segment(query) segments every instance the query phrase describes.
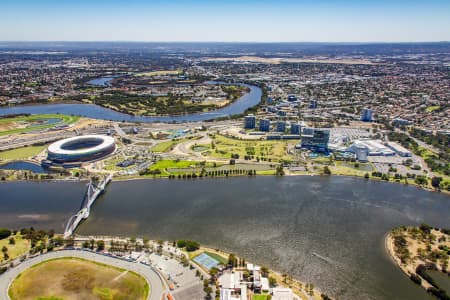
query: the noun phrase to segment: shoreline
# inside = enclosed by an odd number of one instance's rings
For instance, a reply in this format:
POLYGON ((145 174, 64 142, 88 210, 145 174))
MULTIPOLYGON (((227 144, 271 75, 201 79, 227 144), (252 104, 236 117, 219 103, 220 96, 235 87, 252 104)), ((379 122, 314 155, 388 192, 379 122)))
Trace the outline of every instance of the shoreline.
MULTIPOLYGON (((430 188, 424 187, 414 184, 406 184, 401 182, 389 181, 385 181, 378 179, 367 179, 362 176, 356 176, 336 174, 329 175, 317 174, 313 173, 311 174, 287 174, 282 176, 273 174, 262 174, 254 176, 243 175, 214 177, 205 177, 189 178, 181 179, 175 178, 171 179, 167 176, 160 177, 146 176, 145 177, 139 176, 122 177, 116 178, 113 177, 113 181, 118 182, 122 182, 142 180, 154 180, 158 179, 175 181, 177 180, 184 181, 204 179, 226 179, 233 178, 252 177, 250 178, 259 177, 266 177, 270 176, 277 177, 317 177, 315 176, 324 177, 334 177, 332 176, 341 177, 363 179, 366 181, 382 182, 390 184, 399 184, 405 186, 415 187, 415 188, 429 192, 433 192, 450 196, 450 191, 443 190, 439 191, 430 188)), ((78 179, 62 178, 60 179, 43 179, 35 180, 31 179, 27 180, 20 179, 0 181, 0 183, 17 182, 87 182, 90 180, 88 178, 78 179)), ((11 171, 16 171, 33 172, 26 170, 19 170, 1 169, 0 170, 11 171)), ((108 174, 110 173, 100 173, 97 175, 108 174)), ((4 164, 0 163, 0 167, 4 164)), ((10 161, 4 163, 6 164, 10 162, 10 161)))
MULTIPOLYGON (((21 104, 9 105, 0 105, 0 118, 2 117, 1 110, 4 109, 11 109, 25 107, 32 107, 36 106, 73 104, 82 105, 92 105, 118 113, 133 118, 135 117, 140 118, 177 118, 193 116, 205 114, 218 114, 218 111, 225 109, 240 101, 245 97, 252 93, 252 87, 257 88, 261 90, 261 96, 258 103, 249 107, 240 113, 236 113, 204 120, 204 122, 209 121, 216 121, 223 117, 232 117, 236 115, 244 114, 247 110, 252 108, 261 104, 262 100, 262 88, 259 86, 254 84, 238 82, 239 83, 228 83, 219 81, 210 84, 222 84, 226 85, 235 84, 246 88, 240 96, 233 100, 229 100, 229 102, 226 106, 217 107, 212 110, 206 112, 200 111, 183 114, 168 114, 146 115, 138 115, 126 113, 101 104, 89 103, 76 100, 64 100, 60 99, 53 101, 44 100, 47 102, 38 103, 40 102, 28 102, 21 104)), ((73 113, 69 115, 72 115, 89 118, 98 119, 73 113)), ((128 123, 140 123, 143 121, 125 121, 128 123)), ((173 121, 153 121, 170 124, 173 121)), ((107 119, 99 118, 99 120, 108 121, 115 121, 107 119)), ((25 113, 24 114, 34 115, 37 113, 25 113)), ((199 122, 198 120, 193 122, 199 122)))
MULTIPOLYGON (((280 287, 291 288, 299 298, 298 300, 308 299, 307 293, 304 289, 308 283, 301 281, 290 276, 289 283, 281 281, 284 273, 274 269, 269 269, 269 278, 272 274, 277 280, 277 286, 280 287), (304 287, 299 289, 297 286, 304 287)), ((225 250, 208 245, 200 245, 199 249, 193 252, 189 252, 177 248, 181 252, 195 265, 208 275, 209 271, 192 259, 204 252, 210 252, 218 255, 225 259, 232 253, 225 250)), ((89 240, 93 239, 98 240, 126 240, 131 237, 124 235, 124 236, 94 235, 79 235, 75 234, 75 241, 80 240, 89 240)), ((315 287, 313 289, 314 295, 309 299, 322 299, 323 292, 319 288, 315 287)), ((257 264, 255 265, 264 266, 257 262, 244 260, 246 263, 257 264)), ((151 238, 148 240, 152 243, 157 244, 159 241, 151 238)), ((164 243, 169 245, 173 242, 164 240, 164 243)), ((235 254, 235 258, 245 259, 245 258, 235 254)), ((328 299, 335 299, 332 297, 328 296, 328 299)))
MULTIPOLYGON (((426 292, 436 296, 431 290, 437 290, 441 289, 437 286, 434 286, 431 281, 427 280, 427 274, 421 274, 418 270, 421 265, 426 270, 431 268, 424 266, 431 262, 427 259, 423 258, 417 262, 414 260, 418 258, 417 254, 409 253, 413 257, 408 259, 408 262, 402 263, 401 258, 397 256, 394 243, 394 230, 402 228, 403 227, 401 227, 394 229, 385 234, 384 239, 385 250, 393 264, 411 281, 425 290, 426 292)), ((448 274, 439 266, 437 262, 432 262, 434 269, 432 268, 430 269, 440 272, 444 274, 448 274)), ((406 247, 407 251, 415 250, 416 245, 407 242, 406 247)), ((411 229, 418 228, 415 226, 407 226, 404 230, 413 228, 411 229)), ((406 237, 409 238, 407 233, 406 237)))

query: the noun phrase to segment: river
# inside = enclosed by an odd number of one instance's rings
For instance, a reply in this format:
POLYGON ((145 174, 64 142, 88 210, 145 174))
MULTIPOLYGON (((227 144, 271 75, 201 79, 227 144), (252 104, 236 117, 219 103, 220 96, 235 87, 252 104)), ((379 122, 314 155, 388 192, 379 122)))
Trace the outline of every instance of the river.
MULTIPOLYGON (((346 177, 270 177, 187 180, 137 180, 111 183, 106 192, 94 205, 89 219, 80 226, 78 233, 83 234, 98 234, 140 236, 168 240, 183 238, 197 240, 203 244, 219 248, 242 255, 248 260, 267 265, 277 270, 288 273, 305 282, 312 282, 323 291, 340 299, 429 299, 425 291, 413 284, 390 260, 384 248, 384 234, 395 226, 416 224, 426 222, 434 226, 449 227, 450 198, 446 195, 424 191, 411 186, 346 177)), ((65 220, 78 209, 85 187, 84 183, 46 183, 14 182, 0 184, 1 205, 0 216, 0 227, 17 227, 30 226, 50 228, 62 231, 65 220)))
MULTIPOLYGON (((244 113, 247 109, 257 105, 261 101, 262 91, 259 87, 251 85, 242 84, 251 90, 229 105, 219 109, 210 112, 206 112, 183 115, 171 116, 135 116, 122 113, 103 107, 91 104, 53 104, 14 106, 4 108, 0 108, 0 115, 19 114, 56 114, 77 115, 97 119, 132 122, 165 122, 169 123, 176 122, 196 122, 212 120, 223 117, 244 113)), ((210 82, 212 85, 216 82, 210 82)), ((95 80, 101 80, 101 78, 95 80)))

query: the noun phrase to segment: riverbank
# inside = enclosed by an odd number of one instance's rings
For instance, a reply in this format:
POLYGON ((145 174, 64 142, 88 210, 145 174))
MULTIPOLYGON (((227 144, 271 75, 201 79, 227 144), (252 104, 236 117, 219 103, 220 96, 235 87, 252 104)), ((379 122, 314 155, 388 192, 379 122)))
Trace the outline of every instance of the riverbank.
MULTIPOLYGON (((332 177, 357 178, 367 181, 370 180, 378 182, 384 182, 416 187, 418 189, 450 196, 450 191, 444 190, 439 190, 416 184, 413 182, 407 184, 403 182, 390 181, 386 181, 376 178, 372 178, 368 179, 363 176, 356 176, 336 174, 328 175, 320 174, 316 173, 286 174, 282 176, 275 174, 275 171, 268 173, 264 171, 259 172, 257 171, 256 175, 236 175, 212 177, 205 176, 205 177, 184 177, 177 178, 176 176, 172 177, 156 175, 158 176, 148 175, 142 176, 138 175, 126 176, 117 176, 112 178, 116 182, 122 182, 142 180, 167 179, 172 180, 184 180, 217 179, 223 179, 235 177, 253 177, 257 176, 272 177, 332 177)), ((90 178, 83 178, 73 177, 67 178, 59 175, 58 171, 51 171, 44 174, 40 173, 35 176, 29 176, 33 172, 29 170, 21 170, 1 169, 2 165, 0 162, 0 171, 8 172, 9 175, 1 177, 0 183, 3 182, 88 182, 90 178), (30 173, 26 179, 23 175, 25 171, 26 172, 30 173), (50 177, 55 176, 59 178, 48 178, 50 177)), ((3 164, 11 163, 8 161, 3 164)), ((74 170, 75 174, 78 170, 74 170)), ((102 172, 97 175, 103 174, 102 172)))
MULTIPOLYGON (((0 286, 9 286, 20 272, 26 272, 29 267, 33 266, 33 261, 43 261, 39 257, 51 256, 66 257, 64 253, 70 253, 69 257, 96 258, 95 254, 106 256, 111 262, 113 258, 150 266, 161 278, 174 295, 185 289, 183 279, 179 277, 187 266, 192 271, 201 283, 207 277, 210 285, 216 290, 216 295, 220 294, 220 289, 225 288, 220 285, 222 276, 232 273, 244 273, 248 276, 265 278, 270 285, 270 290, 261 290, 253 285, 248 287, 248 294, 253 295, 270 296, 273 290, 282 288, 285 292, 290 290, 295 294, 292 299, 301 300, 327 300, 332 298, 322 293, 312 284, 304 283, 294 279, 291 275, 255 265, 255 264, 233 254, 219 249, 206 246, 200 246, 197 242, 184 240, 172 241, 151 240, 146 238, 107 236, 83 236, 79 235, 63 240, 62 235, 53 235, 41 237, 42 241, 48 248, 29 248, 20 254, 20 258, 13 258, 2 272, 9 270, 7 278, 10 283, 0 281, 0 286), (218 264, 213 267, 208 267, 196 258, 205 256, 218 264), (170 266, 172 263, 160 265, 158 261, 171 260, 182 265, 178 267, 170 266), (186 242, 192 246, 187 247, 186 242), (180 272, 176 276, 174 272, 180 272), (253 274, 256 269, 258 273, 253 274)), ((179 299, 188 300, 184 296, 179 299)), ((39 232, 33 231, 31 235, 39 232)), ((65 292, 62 288, 60 292, 65 292)))
POLYGON ((32 114, 58 113, 61 114, 74 115, 96 119, 116 121, 134 122, 153 123, 159 122, 168 123, 174 123, 195 122, 217 120, 224 117, 229 117, 235 115, 239 115, 243 113, 248 109, 255 107, 261 102, 263 93, 262 89, 258 86, 238 83, 232 83, 249 89, 250 91, 228 105, 208 112, 201 112, 175 116, 137 116, 125 114, 108 108, 93 104, 82 104, 79 102, 75 104, 57 104, 49 103, 37 105, 22 105, 7 107, 0 107, 0 115, 21 114, 27 113, 32 114))
POLYGON ((392 261, 400 268, 403 273, 415 283, 419 285, 429 293, 434 295, 439 299, 447 299, 446 291, 441 289, 440 287, 428 273, 427 270, 433 270, 448 274, 448 270, 450 250, 450 230, 433 228, 423 223, 419 228, 414 226, 408 227, 403 226, 394 229, 385 236, 385 248, 392 261))

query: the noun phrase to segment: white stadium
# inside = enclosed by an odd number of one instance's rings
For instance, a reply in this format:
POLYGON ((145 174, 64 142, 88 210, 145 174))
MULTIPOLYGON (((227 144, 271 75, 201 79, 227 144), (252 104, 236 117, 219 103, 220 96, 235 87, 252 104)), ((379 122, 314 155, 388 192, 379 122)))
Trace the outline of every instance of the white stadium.
POLYGON ((48 154, 47 159, 55 163, 80 162, 95 160, 106 156, 115 151, 115 141, 112 137, 104 135, 85 135, 83 136, 77 136, 61 140, 51 144, 48 148, 48 154))

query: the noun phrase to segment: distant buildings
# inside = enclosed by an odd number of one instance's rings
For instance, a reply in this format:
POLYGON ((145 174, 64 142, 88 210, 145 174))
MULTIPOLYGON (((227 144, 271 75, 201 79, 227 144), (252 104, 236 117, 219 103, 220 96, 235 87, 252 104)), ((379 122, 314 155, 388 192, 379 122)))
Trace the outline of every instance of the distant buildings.
POLYGON ((328 143, 330 135, 330 131, 327 129, 321 129, 315 128, 307 127, 303 128, 301 136, 301 147, 307 149, 320 152, 326 152, 328 149, 328 143))
POLYGON ((290 132, 292 134, 300 134, 301 132, 302 125, 299 123, 291 123, 290 132))
POLYGON ((373 110, 371 109, 365 108, 362 110, 361 117, 361 121, 366 122, 370 122, 374 119, 372 119, 373 115, 373 110))
POLYGON ((268 119, 261 119, 259 123, 259 129, 260 131, 269 132, 270 130, 270 120, 268 119))
POLYGON ((244 125, 245 129, 254 129, 256 126, 256 117, 252 114, 245 116, 245 123, 244 125))
POLYGON ((276 131, 278 132, 282 132, 283 134, 286 130, 286 121, 279 120, 278 122, 277 120, 276 127, 276 131))
POLYGON ((302 129, 306 127, 306 124, 303 122, 292 122, 290 126, 290 133, 296 135, 301 135, 302 131, 302 129))
POLYGON ((412 123, 411 121, 400 118, 395 118, 394 120, 393 118, 392 125, 397 126, 404 126, 411 125, 412 123))
POLYGON ((388 147, 394 151, 400 156, 405 157, 411 157, 412 155, 412 153, 408 150, 402 146, 397 143, 393 142, 390 142, 386 143, 387 146, 388 147))
POLYGON ((293 102, 297 101, 297 97, 293 95, 288 95, 287 101, 289 102, 293 102))
POLYGON ((311 101, 310 99, 309 108, 312 109, 316 109, 318 106, 317 100, 313 99, 311 101))

